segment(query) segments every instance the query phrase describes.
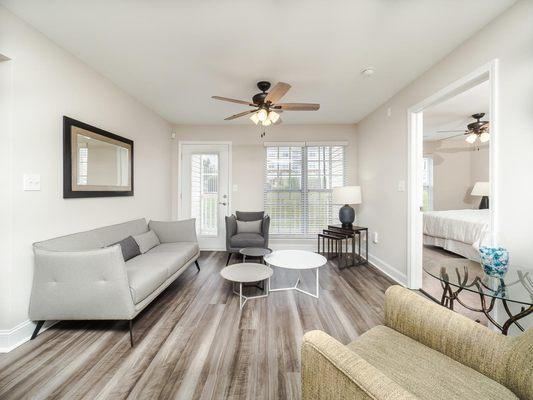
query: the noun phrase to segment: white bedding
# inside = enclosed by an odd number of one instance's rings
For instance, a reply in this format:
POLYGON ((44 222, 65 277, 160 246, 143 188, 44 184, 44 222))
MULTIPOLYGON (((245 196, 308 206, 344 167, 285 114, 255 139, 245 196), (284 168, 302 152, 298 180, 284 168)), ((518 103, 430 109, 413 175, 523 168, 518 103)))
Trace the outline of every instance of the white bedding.
POLYGON ((475 209, 435 211, 424 212, 423 219, 423 234, 438 238, 449 239, 471 245, 476 248, 483 244, 487 244, 489 240, 490 212, 488 209, 479 210, 475 209))

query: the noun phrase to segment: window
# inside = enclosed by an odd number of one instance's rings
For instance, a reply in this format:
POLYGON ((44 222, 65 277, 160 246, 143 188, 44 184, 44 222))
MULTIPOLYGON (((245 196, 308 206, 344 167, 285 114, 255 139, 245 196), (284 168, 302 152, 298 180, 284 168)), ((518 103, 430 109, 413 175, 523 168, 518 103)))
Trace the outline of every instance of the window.
POLYGON ((77 185, 88 185, 88 148, 86 143, 79 143, 78 146, 78 168, 77 185))
POLYGON ((424 157, 423 160, 423 211, 431 211, 433 208, 433 157, 424 157))
POLYGON ((218 154, 192 154, 191 159, 191 217, 197 219, 196 227, 198 235, 207 236, 217 236, 218 232, 217 217, 218 219, 218 166, 219 162, 218 158, 218 154))
POLYGON ((323 229, 329 224, 338 222, 338 210, 340 205, 332 205, 332 188, 345 185, 344 145, 281 145, 281 146, 266 146, 266 157, 264 201, 265 211, 271 218, 270 232, 274 235, 311 236, 323 229))

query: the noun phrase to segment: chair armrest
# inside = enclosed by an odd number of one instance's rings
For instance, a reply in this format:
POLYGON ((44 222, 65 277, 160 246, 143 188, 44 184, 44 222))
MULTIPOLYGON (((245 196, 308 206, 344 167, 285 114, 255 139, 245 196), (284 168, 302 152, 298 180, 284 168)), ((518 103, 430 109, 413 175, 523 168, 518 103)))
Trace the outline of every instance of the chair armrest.
POLYGON ((266 215, 263 217, 262 228, 262 236, 264 237, 265 241, 265 248, 268 248, 269 240, 269 232, 270 220, 270 216, 266 215))
POLYGON ((130 319, 134 314, 134 307, 120 245, 95 250, 69 252, 44 250, 34 247, 35 265, 29 312, 30 320, 74 320, 97 319, 130 319))
POLYGON ((229 251, 231 247, 230 242, 231 237, 235 235, 237 232, 237 228, 236 217, 233 215, 229 216, 225 216, 226 237, 226 250, 229 251))
POLYGON ((392 286, 386 290, 385 303, 385 325, 433 349, 438 351, 459 362, 505 385, 505 365, 511 353, 512 340, 501 334, 491 331, 486 327, 400 286, 392 286))
POLYGON ((156 233, 161 243, 190 242, 197 242, 197 238, 195 224, 195 219, 186 219, 188 220, 172 221, 150 221, 148 227, 156 233))
POLYGON ((310 331, 304 335, 302 347, 302 400, 341 399, 364 399, 411 400, 418 398, 404 389, 362 358, 333 338, 321 331, 310 331))

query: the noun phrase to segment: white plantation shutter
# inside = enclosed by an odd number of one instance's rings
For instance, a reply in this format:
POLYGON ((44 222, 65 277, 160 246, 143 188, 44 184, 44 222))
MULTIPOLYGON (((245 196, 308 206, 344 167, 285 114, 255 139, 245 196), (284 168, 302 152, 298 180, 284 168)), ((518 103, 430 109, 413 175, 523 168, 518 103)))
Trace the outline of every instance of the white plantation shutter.
POLYGON ((338 210, 340 206, 332 204, 332 188, 345 185, 345 150, 344 145, 277 145, 267 145, 266 149, 265 182, 264 199, 265 211, 271 218, 270 232, 274 235, 312 236, 323 229, 329 224, 338 222, 338 210))

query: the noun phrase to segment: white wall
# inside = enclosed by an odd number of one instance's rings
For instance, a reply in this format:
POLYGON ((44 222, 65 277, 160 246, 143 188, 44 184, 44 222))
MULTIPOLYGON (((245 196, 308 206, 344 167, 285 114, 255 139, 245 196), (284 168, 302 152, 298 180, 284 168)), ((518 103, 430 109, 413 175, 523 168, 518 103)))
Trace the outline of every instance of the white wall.
POLYGON ((365 195, 360 214, 361 218, 370 229, 380 233, 380 243, 371 245, 370 250, 372 254, 388 264, 398 275, 406 277, 406 261, 407 192, 397 192, 398 180, 407 180, 407 109, 458 79, 495 58, 499 59, 499 133, 497 153, 499 202, 497 211, 500 217, 496 230, 499 243, 509 248, 513 265, 532 267, 530 228, 533 222, 533 216, 529 211, 526 200, 533 197, 533 188, 529 183, 532 177, 531 154, 533 147, 533 54, 532 50, 533 36, 533 1, 520 1, 429 70, 358 124, 358 158, 359 180, 365 195), (391 117, 387 117, 387 110, 390 106, 392 113, 391 117))
POLYGON ((170 124, 119 89, 115 85, 57 46, 4 8, 0 7, 0 53, 10 58, 10 67, 12 71, 12 109, 13 123, 11 131, 2 130, 1 149, 11 148, 10 162, 2 157, 2 206, 8 203, 9 213, 2 210, 2 227, 12 223, 12 229, 0 231, 2 235, 0 242, 11 241, 12 260, 6 263, 3 256, 0 280, 11 288, 9 295, 0 300, 10 301, 0 309, 0 347, 10 347, 32 330, 31 324, 26 324, 33 268, 32 242, 139 217, 163 219, 171 216, 170 187, 170 124), (135 197, 87 199, 62 199, 62 120, 63 114, 134 140, 135 146, 135 197), (41 174, 41 191, 22 192, 22 177, 24 173, 41 174), (20 330, 11 330, 19 325, 20 330))
MULTIPOLYGON (((356 172, 357 161, 356 136, 356 125, 279 125, 268 130, 264 138, 260 137, 261 131, 250 122, 250 125, 175 126, 174 131, 176 135, 173 154, 177 157, 177 145, 178 141, 232 141, 232 183, 238 187, 238 191, 232 193, 232 212, 236 210, 243 211, 263 210, 264 163, 265 157, 264 142, 301 141, 349 141, 346 152, 347 164, 347 184, 355 184, 357 179, 356 172)), ((174 205, 174 210, 177 211, 177 186, 174 185, 173 193, 174 205)), ((174 180, 177 184, 178 170, 177 158, 174 161, 174 180)))
POLYGON ((473 185, 478 181, 489 181, 489 149, 487 145, 481 146, 473 146, 462 140, 439 140, 424 142, 424 155, 433 157, 433 210, 471 209, 479 207, 480 197, 470 195, 473 185))

